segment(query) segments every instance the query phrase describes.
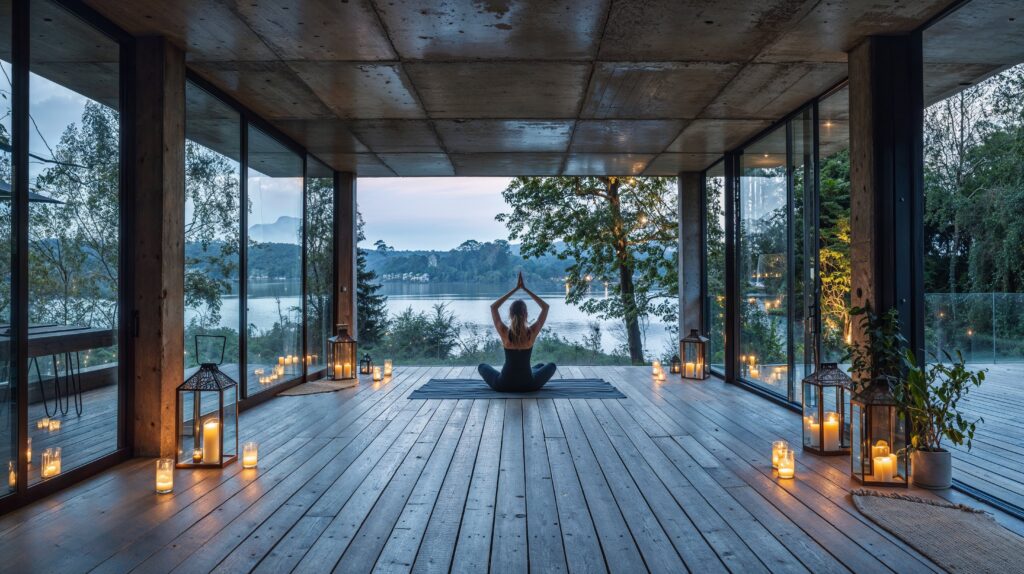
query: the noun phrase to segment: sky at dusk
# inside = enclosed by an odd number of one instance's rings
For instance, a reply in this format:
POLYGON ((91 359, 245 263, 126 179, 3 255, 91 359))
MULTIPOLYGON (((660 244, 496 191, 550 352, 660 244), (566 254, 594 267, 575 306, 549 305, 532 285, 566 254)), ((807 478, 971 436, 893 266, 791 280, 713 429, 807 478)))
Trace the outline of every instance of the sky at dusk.
POLYGON ((507 229, 494 219, 497 214, 509 210, 501 194, 512 178, 460 177, 410 178, 362 178, 358 180, 357 189, 358 206, 365 222, 365 236, 364 247, 372 246, 379 238, 398 250, 415 249, 450 250, 468 239, 484 241, 507 238, 507 229))

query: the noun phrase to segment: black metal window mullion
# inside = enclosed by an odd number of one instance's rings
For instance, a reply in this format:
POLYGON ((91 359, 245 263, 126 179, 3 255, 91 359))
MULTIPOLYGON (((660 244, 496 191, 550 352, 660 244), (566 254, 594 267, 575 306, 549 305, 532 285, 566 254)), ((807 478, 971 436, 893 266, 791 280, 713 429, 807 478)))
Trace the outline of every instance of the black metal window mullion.
POLYGON ((247 368, 247 280, 248 276, 247 245, 248 236, 247 232, 248 212, 248 122, 244 115, 240 115, 240 164, 239 249, 239 282, 238 287, 239 309, 239 329, 238 352, 239 384, 241 388, 241 399, 249 399, 247 368))
POLYGON ((736 153, 728 153, 725 157, 725 185, 723 196, 725 215, 725 289, 726 293, 725 312, 725 377, 727 382, 738 383, 740 378, 738 367, 740 318, 738 311, 739 284, 738 261, 738 213, 739 179, 736 153))
POLYGON ((309 354, 308 344, 307 313, 307 254, 308 209, 307 201, 309 180, 308 171, 308 154, 302 154, 302 220, 301 253, 300 257, 301 265, 300 275, 301 283, 300 295, 301 321, 300 329, 301 335, 302 382, 308 380, 310 365, 308 360, 309 354))
POLYGON ((795 370, 795 340, 794 323, 796 316, 794 304, 796 263, 795 258, 795 215, 796 205, 794 199, 793 140, 793 119, 785 123, 785 173, 787 206, 786 213, 786 270, 786 308, 787 372, 787 399, 793 402, 795 370))
POLYGON ((10 339, 14 347, 13 379, 15 383, 17 438, 17 496, 24 497, 28 491, 28 462, 24 454, 27 450, 28 440, 28 367, 27 342, 28 338, 29 206, 28 154, 29 130, 29 96, 30 2, 26 0, 12 2, 12 134, 13 204, 11 257, 12 261, 12 320, 14 336, 10 339))

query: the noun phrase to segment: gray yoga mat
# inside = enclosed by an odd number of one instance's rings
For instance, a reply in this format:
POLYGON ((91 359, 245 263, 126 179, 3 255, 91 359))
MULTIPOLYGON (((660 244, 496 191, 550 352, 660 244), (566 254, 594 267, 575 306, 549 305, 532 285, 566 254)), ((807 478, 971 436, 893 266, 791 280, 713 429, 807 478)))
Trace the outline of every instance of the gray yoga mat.
POLYGON ((410 393, 408 399, 443 399, 540 398, 595 399, 623 399, 628 398, 615 387, 602 379, 552 379, 537 391, 521 393, 498 392, 490 388, 482 379, 432 379, 410 393))

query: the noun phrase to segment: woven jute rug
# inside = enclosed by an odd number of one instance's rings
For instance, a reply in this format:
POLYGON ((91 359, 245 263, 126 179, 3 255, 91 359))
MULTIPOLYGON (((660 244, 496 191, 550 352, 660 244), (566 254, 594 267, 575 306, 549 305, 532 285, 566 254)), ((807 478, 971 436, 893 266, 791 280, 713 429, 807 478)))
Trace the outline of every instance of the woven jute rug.
POLYGON ((948 572, 959 573, 1024 573, 1024 538, 999 525, 990 514, 967 506, 944 503, 896 493, 884 493, 863 488, 851 492, 854 504, 861 513, 923 554, 948 572))
POLYGON ((297 396, 333 392, 348 388, 358 385, 358 381, 353 380, 345 381, 337 381, 319 380, 301 384, 281 392, 278 396, 297 396))

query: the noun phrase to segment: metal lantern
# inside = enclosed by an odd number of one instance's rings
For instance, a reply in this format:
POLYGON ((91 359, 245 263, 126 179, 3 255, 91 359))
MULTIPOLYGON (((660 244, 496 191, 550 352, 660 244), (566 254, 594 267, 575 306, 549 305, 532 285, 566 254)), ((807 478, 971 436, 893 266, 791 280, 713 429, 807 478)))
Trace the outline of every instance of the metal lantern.
POLYGON ((910 467, 907 452, 907 415, 897 404, 886 380, 879 379, 872 382, 851 398, 851 444, 852 476, 865 485, 896 486, 908 486, 910 467))
POLYGON ((370 375, 372 374, 374 365, 372 359, 369 354, 365 354, 360 362, 359 373, 361 374, 370 375))
POLYGON ((348 333, 348 325, 336 325, 336 336, 328 338, 328 378, 335 381, 356 379, 356 342, 348 333))
POLYGON ((839 368, 836 363, 822 363, 816 371, 803 380, 803 449, 821 455, 841 455, 850 453, 849 413, 850 395, 853 382, 851 378, 839 368))
POLYGON ((176 466, 180 468, 211 467, 221 467, 236 460, 238 449, 238 407, 236 382, 219 370, 218 365, 222 363, 226 341, 225 336, 212 336, 196 335, 196 357, 199 358, 199 338, 221 339, 221 353, 219 362, 203 362, 196 373, 187 378, 177 389, 176 419, 177 433, 177 453, 176 466))
POLYGON ((681 374, 681 363, 680 359, 678 355, 674 355, 671 359, 670 364, 670 372, 674 374, 681 374))
POLYGON ((699 334, 696 329, 691 329, 690 333, 684 338, 680 340, 680 354, 682 366, 682 371, 681 375, 685 379, 702 380, 708 378, 707 355, 708 343, 709 339, 699 334))

